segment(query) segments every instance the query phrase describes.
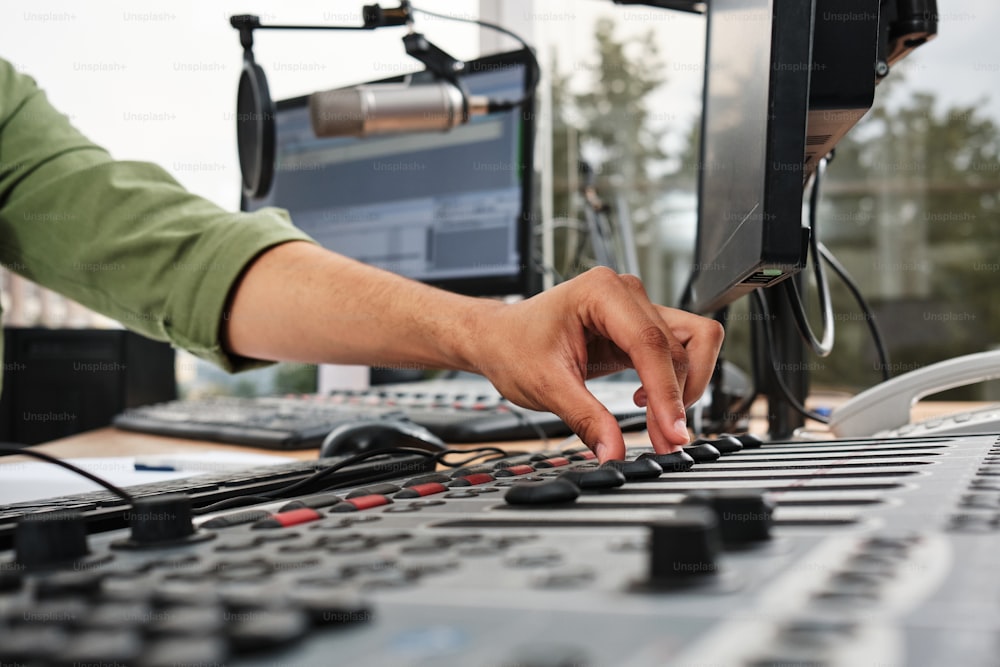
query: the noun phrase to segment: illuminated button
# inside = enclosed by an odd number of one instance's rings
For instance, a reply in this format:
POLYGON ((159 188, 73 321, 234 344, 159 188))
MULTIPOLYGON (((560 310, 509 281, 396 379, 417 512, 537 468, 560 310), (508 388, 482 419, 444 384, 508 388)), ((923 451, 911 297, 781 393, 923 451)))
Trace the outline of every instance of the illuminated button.
POLYGON ((449 485, 451 487, 457 487, 474 486, 484 484, 494 480, 494 475, 487 473, 477 473, 475 474, 467 475, 453 480, 449 485))
POLYGON ((535 468, 545 468, 560 467, 568 465, 571 463, 569 459, 562 456, 553 457, 537 461, 534 464, 535 468))
POLYGON ((419 484, 405 488, 397 492, 393 497, 403 499, 422 497, 447 491, 447 487, 438 482, 430 482, 432 483, 419 484))
POLYGON ((308 508, 304 508, 280 513, 274 514, 253 524, 252 529, 268 529, 289 527, 317 520, 324 516, 315 510, 308 508))

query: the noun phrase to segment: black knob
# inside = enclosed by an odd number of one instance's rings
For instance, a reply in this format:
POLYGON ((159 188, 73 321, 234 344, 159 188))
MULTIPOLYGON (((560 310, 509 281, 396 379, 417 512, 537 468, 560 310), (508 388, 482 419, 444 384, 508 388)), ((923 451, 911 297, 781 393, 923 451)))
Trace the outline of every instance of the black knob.
POLYGON ((130 511, 126 515, 130 523, 131 531, 129 539, 115 542, 112 546, 119 548, 134 548, 155 547, 171 544, 182 544, 210 538, 212 534, 205 531, 196 532, 192 520, 191 499, 183 494, 164 494, 135 500, 130 511))
POLYGON ((723 455, 734 453, 743 450, 743 444, 734 436, 723 435, 713 440, 700 439, 691 444, 697 445, 706 443, 710 444, 723 455))
POLYGON ((650 524, 650 554, 649 585, 656 588, 669 588, 687 586, 710 580, 717 571, 717 557, 720 550, 720 541, 715 514, 710 510, 693 507, 680 510, 674 518, 650 524))
POLYGON ((774 504, 762 491, 750 489, 721 489, 712 491, 695 491, 687 494, 682 504, 707 507, 715 512, 724 544, 729 547, 747 546, 769 540, 774 504))
POLYGON ((28 568, 37 568, 68 563, 81 559, 89 554, 86 525, 82 514, 77 511, 54 511, 28 515, 20 519, 16 525, 14 538, 16 563, 28 568))
POLYGON ((748 433, 738 435, 728 434, 723 434, 724 436, 735 437, 742 445, 744 449, 756 449, 761 447, 763 443, 762 439, 755 435, 748 433))

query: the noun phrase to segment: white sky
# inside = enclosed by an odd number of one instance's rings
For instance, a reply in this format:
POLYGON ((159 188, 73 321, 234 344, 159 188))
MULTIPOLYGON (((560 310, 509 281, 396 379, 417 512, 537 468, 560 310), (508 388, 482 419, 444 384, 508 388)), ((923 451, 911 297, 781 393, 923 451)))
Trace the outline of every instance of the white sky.
MULTIPOLYGON (((190 189, 228 207, 237 207, 239 183, 233 114, 242 52, 236 31, 227 24, 230 14, 256 13, 272 23, 360 23, 360 8, 367 0, 304 0, 290 4, 255 0, 128 0, 4 0, 0 5, 0 55, 34 76, 53 100, 88 136, 110 149, 116 157, 154 161, 167 168, 190 189)), ((528 0, 510 3, 505 13, 507 26, 526 33, 533 24, 533 44, 557 44, 561 67, 582 72, 582 63, 594 61, 593 23, 598 14, 618 17, 621 35, 636 34, 652 27, 657 33, 670 82, 655 98, 654 117, 668 128, 681 133, 699 112, 704 23, 701 17, 643 7, 620 7, 607 0, 537 0, 535 10, 528 0)), ((419 64, 405 55, 400 41, 403 31, 397 28, 371 32, 258 32, 255 54, 267 73, 273 96, 277 99, 417 69, 419 64)), ((948 104, 969 103, 989 97, 988 113, 1000 124, 1000 42, 994 34, 1000 22, 1000 5, 993 0, 938 0, 943 12, 939 38, 905 61, 910 87, 936 91, 948 104)), ((416 26, 434 42, 460 59, 479 55, 479 29, 421 16, 416 26)), ((417 7, 469 17, 479 16, 479 0, 418 0, 417 7)))

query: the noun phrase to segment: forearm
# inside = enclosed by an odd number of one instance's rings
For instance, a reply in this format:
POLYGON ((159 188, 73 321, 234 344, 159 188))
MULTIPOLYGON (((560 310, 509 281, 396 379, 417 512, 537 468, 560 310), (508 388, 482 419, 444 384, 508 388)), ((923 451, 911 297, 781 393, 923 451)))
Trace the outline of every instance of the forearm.
POLYGON ((224 343, 230 352, 250 358, 310 362, 469 369, 473 364, 469 341, 474 335, 480 314, 499 304, 445 292, 354 261, 308 243, 292 242, 273 247, 256 258, 234 288, 223 323, 224 343))

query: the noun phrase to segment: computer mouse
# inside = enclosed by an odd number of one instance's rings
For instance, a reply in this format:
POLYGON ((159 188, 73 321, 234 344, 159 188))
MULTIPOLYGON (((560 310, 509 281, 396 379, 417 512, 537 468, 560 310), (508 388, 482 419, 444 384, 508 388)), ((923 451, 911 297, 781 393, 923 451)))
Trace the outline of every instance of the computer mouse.
POLYGON ((392 447, 413 447, 436 453, 447 449, 446 444, 426 428, 404 419, 359 420, 341 424, 333 428, 321 444, 319 458, 346 456, 392 447))

